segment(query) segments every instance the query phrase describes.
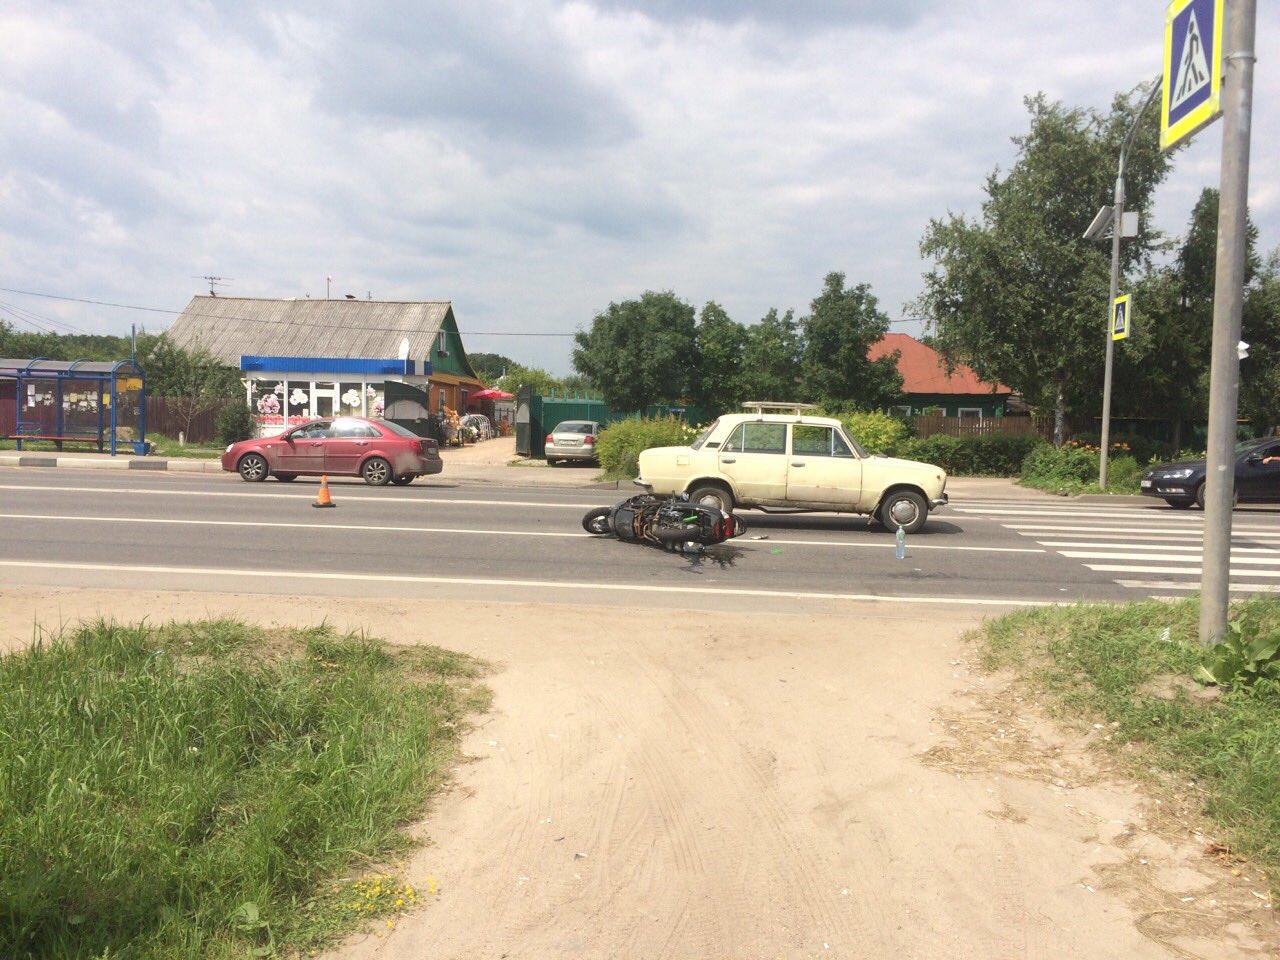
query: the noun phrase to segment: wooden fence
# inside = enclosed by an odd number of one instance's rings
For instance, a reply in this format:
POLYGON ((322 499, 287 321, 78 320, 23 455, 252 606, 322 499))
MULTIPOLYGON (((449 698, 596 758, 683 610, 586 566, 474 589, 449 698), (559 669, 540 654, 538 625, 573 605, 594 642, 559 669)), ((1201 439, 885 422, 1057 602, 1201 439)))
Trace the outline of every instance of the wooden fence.
POLYGON ((1049 440, 1052 435, 1052 420, 1046 417, 1026 416, 1012 416, 977 419, 931 415, 913 416, 916 436, 925 437, 940 434, 958 437, 981 436, 1037 435, 1049 440))
POLYGON ((216 418, 223 405, 217 405, 196 411, 188 427, 182 403, 165 397, 147 396, 146 429, 148 435, 159 434, 175 440, 180 432, 184 432, 186 443, 202 444, 213 442, 216 438, 216 418))

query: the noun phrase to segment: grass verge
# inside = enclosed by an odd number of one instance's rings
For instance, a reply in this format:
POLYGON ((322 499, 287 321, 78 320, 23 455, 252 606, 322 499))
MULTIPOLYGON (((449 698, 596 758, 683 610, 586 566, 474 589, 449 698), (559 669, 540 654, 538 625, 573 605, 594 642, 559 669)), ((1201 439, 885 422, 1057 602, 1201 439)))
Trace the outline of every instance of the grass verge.
MULTIPOLYGON (((224 447, 181 445, 175 440, 158 434, 148 434, 147 439, 153 446, 151 456, 166 458, 216 459, 221 456, 224 447)), ((44 452, 72 454, 89 452, 97 453, 96 443, 69 441, 64 442, 62 451, 58 451, 56 443, 45 441, 23 441, 23 452, 44 452)), ((131 444, 125 441, 118 441, 118 455, 127 456, 134 456, 131 444)), ((16 451, 16 442, 11 440, 0 440, 0 450, 16 451)))
POLYGON ((94 622, 0 659, 0 956, 8 958, 218 958, 284 955, 317 947, 354 926, 417 902, 420 894, 403 883, 367 875, 368 867, 409 847, 401 826, 418 815, 446 775, 467 715, 486 704, 478 662, 429 646, 400 648, 327 629, 266 631, 225 619, 154 627, 94 622))
MULTIPOLYGON (((1190 780, 1203 813, 1235 851, 1252 859, 1267 871, 1274 886, 1280 879, 1280 684, 1270 680, 1222 691, 1204 691, 1188 679, 1204 657, 1197 645, 1198 600, 1170 603, 1153 601, 1126 605, 1049 608, 1017 613, 990 622, 976 634, 987 669, 1011 668, 1053 713, 1071 723, 1116 723, 1109 744, 1133 773, 1183 795, 1190 780)), ((1235 615, 1255 630, 1280 631, 1280 598, 1255 598, 1237 605, 1235 615)))

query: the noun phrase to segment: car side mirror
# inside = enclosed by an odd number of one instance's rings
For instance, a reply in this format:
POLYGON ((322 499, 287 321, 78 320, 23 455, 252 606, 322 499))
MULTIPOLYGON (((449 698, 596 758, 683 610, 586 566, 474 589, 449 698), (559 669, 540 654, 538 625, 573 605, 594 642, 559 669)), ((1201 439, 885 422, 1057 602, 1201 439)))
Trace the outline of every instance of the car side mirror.
POLYGON ((1262 462, 1263 458, 1259 453, 1253 453, 1247 456, 1246 463, 1257 464, 1262 462))

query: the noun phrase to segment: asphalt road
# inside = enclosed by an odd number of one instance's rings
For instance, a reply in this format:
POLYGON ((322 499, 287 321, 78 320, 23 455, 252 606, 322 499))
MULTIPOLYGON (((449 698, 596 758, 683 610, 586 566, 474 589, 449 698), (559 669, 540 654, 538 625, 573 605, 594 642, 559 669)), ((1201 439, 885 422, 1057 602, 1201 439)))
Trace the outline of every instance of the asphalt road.
MULTIPOLYGON (((244 484, 233 476, 24 468, 0 469, 0 581, 7 585, 155 587, 324 596, 448 596, 727 609, 810 609, 867 600, 972 604, 997 609, 1018 604, 1184 595, 1198 586, 1201 514, 1145 504, 1100 504, 1058 500, 961 500, 934 514, 926 530, 909 538, 906 560, 895 560, 893 536, 862 518, 826 515, 782 516, 746 512, 747 536, 694 559, 584 534, 579 517, 589 507, 609 504, 627 493, 589 488, 563 490, 448 481, 446 476, 404 488, 369 488, 355 481, 331 483, 337 510, 314 510, 315 482, 244 484)), ((1237 513, 1232 582, 1238 592, 1280 590, 1280 511, 1250 508, 1237 513)))

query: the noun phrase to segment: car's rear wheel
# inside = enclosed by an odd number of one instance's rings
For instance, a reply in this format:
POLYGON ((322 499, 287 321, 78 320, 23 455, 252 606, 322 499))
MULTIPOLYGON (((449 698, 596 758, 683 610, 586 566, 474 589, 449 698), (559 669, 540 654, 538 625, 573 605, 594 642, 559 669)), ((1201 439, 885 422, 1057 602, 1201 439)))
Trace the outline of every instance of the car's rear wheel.
POLYGON ((726 488, 717 484, 704 484, 693 489, 689 494, 689 499, 692 503, 702 506, 718 509, 726 515, 731 514, 736 506, 732 493, 726 488))
POLYGON ((297 479, 297 474, 287 473, 276 473, 272 475, 276 478, 275 479, 281 482, 291 482, 297 479))
POLYGON ((364 463, 361 469, 361 475, 367 485, 376 486, 386 485, 392 479, 393 473, 390 465, 385 459, 378 457, 372 457, 364 463))
POLYGON ((881 505, 878 515, 881 523, 888 529, 895 532, 900 525, 906 533, 917 533, 926 523, 928 515, 928 503, 920 494, 910 490, 897 490, 887 495, 881 505))
POLYGON ((262 455, 254 453, 250 453, 241 457, 237 464, 237 470, 242 479, 247 482, 262 482, 270 473, 269 465, 262 455))
POLYGON ((407 485, 413 482, 417 475, 415 474, 406 474, 404 475, 398 475, 393 477, 391 482, 397 485, 407 485))

